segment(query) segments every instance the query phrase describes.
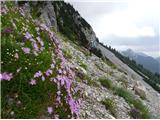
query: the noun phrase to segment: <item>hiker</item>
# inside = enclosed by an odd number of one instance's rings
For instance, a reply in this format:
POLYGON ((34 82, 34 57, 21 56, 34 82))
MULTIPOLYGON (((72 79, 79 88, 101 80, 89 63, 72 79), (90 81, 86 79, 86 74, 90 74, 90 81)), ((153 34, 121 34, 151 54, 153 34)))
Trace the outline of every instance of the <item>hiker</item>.
POLYGON ((95 46, 95 41, 93 39, 91 42, 90 40, 88 44, 87 45, 88 50, 89 48, 90 55, 91 57, 92 53, 92 52, 96 45, 95 46))

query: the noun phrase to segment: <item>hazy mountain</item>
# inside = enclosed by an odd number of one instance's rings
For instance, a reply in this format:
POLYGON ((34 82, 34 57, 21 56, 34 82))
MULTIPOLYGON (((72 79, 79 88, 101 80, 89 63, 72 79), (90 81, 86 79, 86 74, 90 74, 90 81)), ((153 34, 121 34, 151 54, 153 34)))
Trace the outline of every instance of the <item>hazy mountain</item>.
POLYGON ((160 64, 160 57, 157 57, 156 59, 160 64))
POLYGON ((133 50, 129 49, 128 49, 125 51, 120 52, 122 53, 122 55, 129 57, 131 59, 135 60, 136 62, 137 63, 143 65, 143 67, 149 70, 154 73, 156 73, 154 72, 160 73, 160 58, 158 58, 156 59, 143 53, 134 52, 133 50))

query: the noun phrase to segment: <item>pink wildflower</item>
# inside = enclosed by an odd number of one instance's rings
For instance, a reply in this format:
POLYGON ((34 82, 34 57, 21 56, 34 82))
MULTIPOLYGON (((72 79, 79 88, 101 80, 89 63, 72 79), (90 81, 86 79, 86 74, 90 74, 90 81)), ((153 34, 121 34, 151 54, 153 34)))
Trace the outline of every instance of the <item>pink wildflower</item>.
POLYGON ((36 43, 33 43, 33 46, 36 51, 39 51, 38 46, 36 43))
POLYGON ((32 79, 30 82, 31 85, 36 85, 36 80, 32 79))
POLYGON ((0 74, 0 80, 2 80, 2 74, 0 74))
POLYGON ((27 39, 31 39, 32 37, 30 33, 28 32, 26 32, 25 38, 27 39))
POLYGON ((56 113, 54 117, 56 118, 54 119, 59 119, 59 115, 57 114, 56 113))
POLYGON ((45 72, 46 76, 50 76, 52 74, 52 70, 50 69, 49 69, 45 72))
POLYGON ((42 72, 40 71, 39 71, 34 74, 34 78, 36 78, 42 76, 42 72))
POLYGON ((62 72, 61 68, 60 70, 59 68, 58 73, 61 74, 62 72))
POLYGON ((30 48, 22 48, 22 50, 23 50, 25 54, 29 54, 30 52, 30 48))
POLYGON ((13 32, 13 29, 11 28, 5 28, 3 32, 5 33, 9 33, 13 32))
POLYGON ((5 72, 1 74, 1 78, 2 80, 6 80, 9 81, 13 78, 12 73, 9 73, 5 72))
POLYGON ((56 100, 59 104, 61 101, 61 100, 60 96, 57 96, 56 100))
POLYGON ((53 110, 53 108, 52 107, 48 107, 47 109, 49 114, 52 114, 53 110))
POLYGON ((57 95, 60 95, 61 93, 61 91, 57 91, 57 95))

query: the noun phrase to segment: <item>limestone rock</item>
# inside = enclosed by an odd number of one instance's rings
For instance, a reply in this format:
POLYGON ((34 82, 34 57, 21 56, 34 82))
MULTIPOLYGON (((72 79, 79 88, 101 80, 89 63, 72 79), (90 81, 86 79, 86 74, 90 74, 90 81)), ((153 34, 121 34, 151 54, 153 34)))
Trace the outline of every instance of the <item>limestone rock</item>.
POLYGON ((141 98, 146 99, 146 89, 141 83, 137 81, 133 89, 134 89, 135 93, 141 97, 141 98))

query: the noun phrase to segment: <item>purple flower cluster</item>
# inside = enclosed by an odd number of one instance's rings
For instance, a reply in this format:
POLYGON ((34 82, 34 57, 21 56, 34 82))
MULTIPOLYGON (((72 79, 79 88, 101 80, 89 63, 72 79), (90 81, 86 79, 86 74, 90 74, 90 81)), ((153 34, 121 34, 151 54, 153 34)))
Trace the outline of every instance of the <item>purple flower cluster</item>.
MULTIPOLYGON (((78 90, 74 90, 72 87, 72 82, 74 81, 74 77, 75 75, 73 71, 66 65, 66 59, 64 57, 63 53, 61 49, 61 46, 58 39, 53 32, 50 31, 49 28, 48 28, 43 24, 44 25, 40 25, 41 30, 44 30, 48 32, 49 34, 50 39, 53 44, 55 44, 56 47, 55 52, 56 58, 60 60, 60 68, 57 70, 58 74, 56 78, 52 79, 57 85, 58 90, 56 100, 59 103, 61 103, 61 96, 60 91, 61 87, 64 87, 66 90, 67 94, 66 101, 70 107, 72 117, 73 116, 78 116, 79 114, 80 101, 78 100, 73 99, 73 93, 76 93, 74 92, 78 90)), ((46 73, 47 76, 51 75, 49 74, 50 72, 50 68, 46 73)), ((51 65, 54 69, 54 64, 52 65, 51 65)))
POLYGON ((11 73, 5 72, 1 74, 0 73, 1 78, 0 76, 1 80, 3 80, 9 81, 13 78, 13 74, 11 73))
POLYGON ((28 39, 31 43, 33 48, 33 52, 36 56, 44 50, 44 44, 40 37, 36 37, 35 41, 32 36, 34 35, 32 35, 28 32, 26 32, 24 37, 23 40, 25 43, 28 39))
POLYGON ((32 85, 36 85, 36 83, 37 85, 36 80, 32 79, 29 83, 32 85))
POLYGON ((22 48, 22 49, 25 54, 29 54, 31 50, 29 49, 31 48, 22 48))
POLYGON ((53 108, 52 107, 48 107, 47 110, 49 114, 52 114, 53 110, 53 108))
POLYGON ((5 33, 9 33, 13 32, 13 29, 11 28, 5 28, 3 32, 5 33))
POLYGON ((39 71, 34 74, 34 78, 37 78, 42 76, 42 72, 40 71, 39 71))
POLYGON ((50 69, 49 69, 45 72, 46 76, 50 76, 52 74, 52 70, 50 69))
MULTIPOLYGON (((61 49, 62 47, 59 41, 60 41, 56 36, 46 25, 42 24, 40 24, 36 29, 38 35, 40 35, 39 30, 41 30, 47 32, 49 36, 51 42, 55 47, 54 54, 57 56, 53 56, 51 65, 50 66, 47 70, 43 72, 39 70, 34 74, 34 78, 29 81, 29 84, 35 86, 33 85, 37 85, 37 78, 41 77, 42 81, 44 81, 46 77, 47 78, 48 78, 53 82, 57 84, 57 89, 58 89, 56 94, 55 99, 59 106, 64 105, 62 104, 63 100, 61 99, 65 98, 65 102, 69 105, 69 108, 71 112, 70 117, 74 117, 79 115, 79 113, 80 101, 73 98, 74 94, 79 90, 77 88, 74 90, 73 86, 75 75, 73 71, 71 69, 66 63, 67 62, 65 58, 61 49), (54 76, 53 74, 53 70, 56 69, 57 75, 58 76, 54 76), (63 94, 64 96, 63 92, 66 92, 67 94, 66 96, 62 97, 63 94), (62 88, 66 89, 64 90, 66 91, 62 91, 62 88), (58 65, 55 64, 58 63, 58 65)), ((22 49, 25 54, 29 54, 32 52, 37 56, 38 54, 44 50, 44 43, 40 37, 41 36, 37 36, 35 39, 33 35, 26 31, 28 30, 27 26, 25 29, 25 24, 23 24, 24 30, 26 32, 24 36, 24 42, 28 41, 31 42, 32 48, 24 47, 22 47, 22 49)), ((10 81, 13 78, 12 73, 9 73, 5 72, 1 74, 1 79, 4 80, 10 81)), ((47 112, 50 114, 54 113, 53 110, 54 106, 50 106, 47 108, 47 112)), ((24 8, 20 8, 19 11, 23 18, 24 16, 25 18, 25 13, 23 9, 24 8)), ((11 28, 7 28, 3 31, 6 33, 11 33, 13 30, 11 28)), ((18 53, 15 53, 15 58, 18 59, 19 57, 18 53)), ((17 68, 17 73, 20 72, 21 68, 19 68, 18 70, 17 68)), ((55 115, 55 118, 58 118, 58 115, 55 115)), ((29 20, 35 22, 36 25, 37 23, 31 19, 31 20, 29 20)), ((28 21, 29 23, 29 21, 26 17, 26 21, 28 21)))
POLYGON ((26 32, 25 37, 27 39, 31 39, 32 37, 30 33, 28 32, 26 32))

